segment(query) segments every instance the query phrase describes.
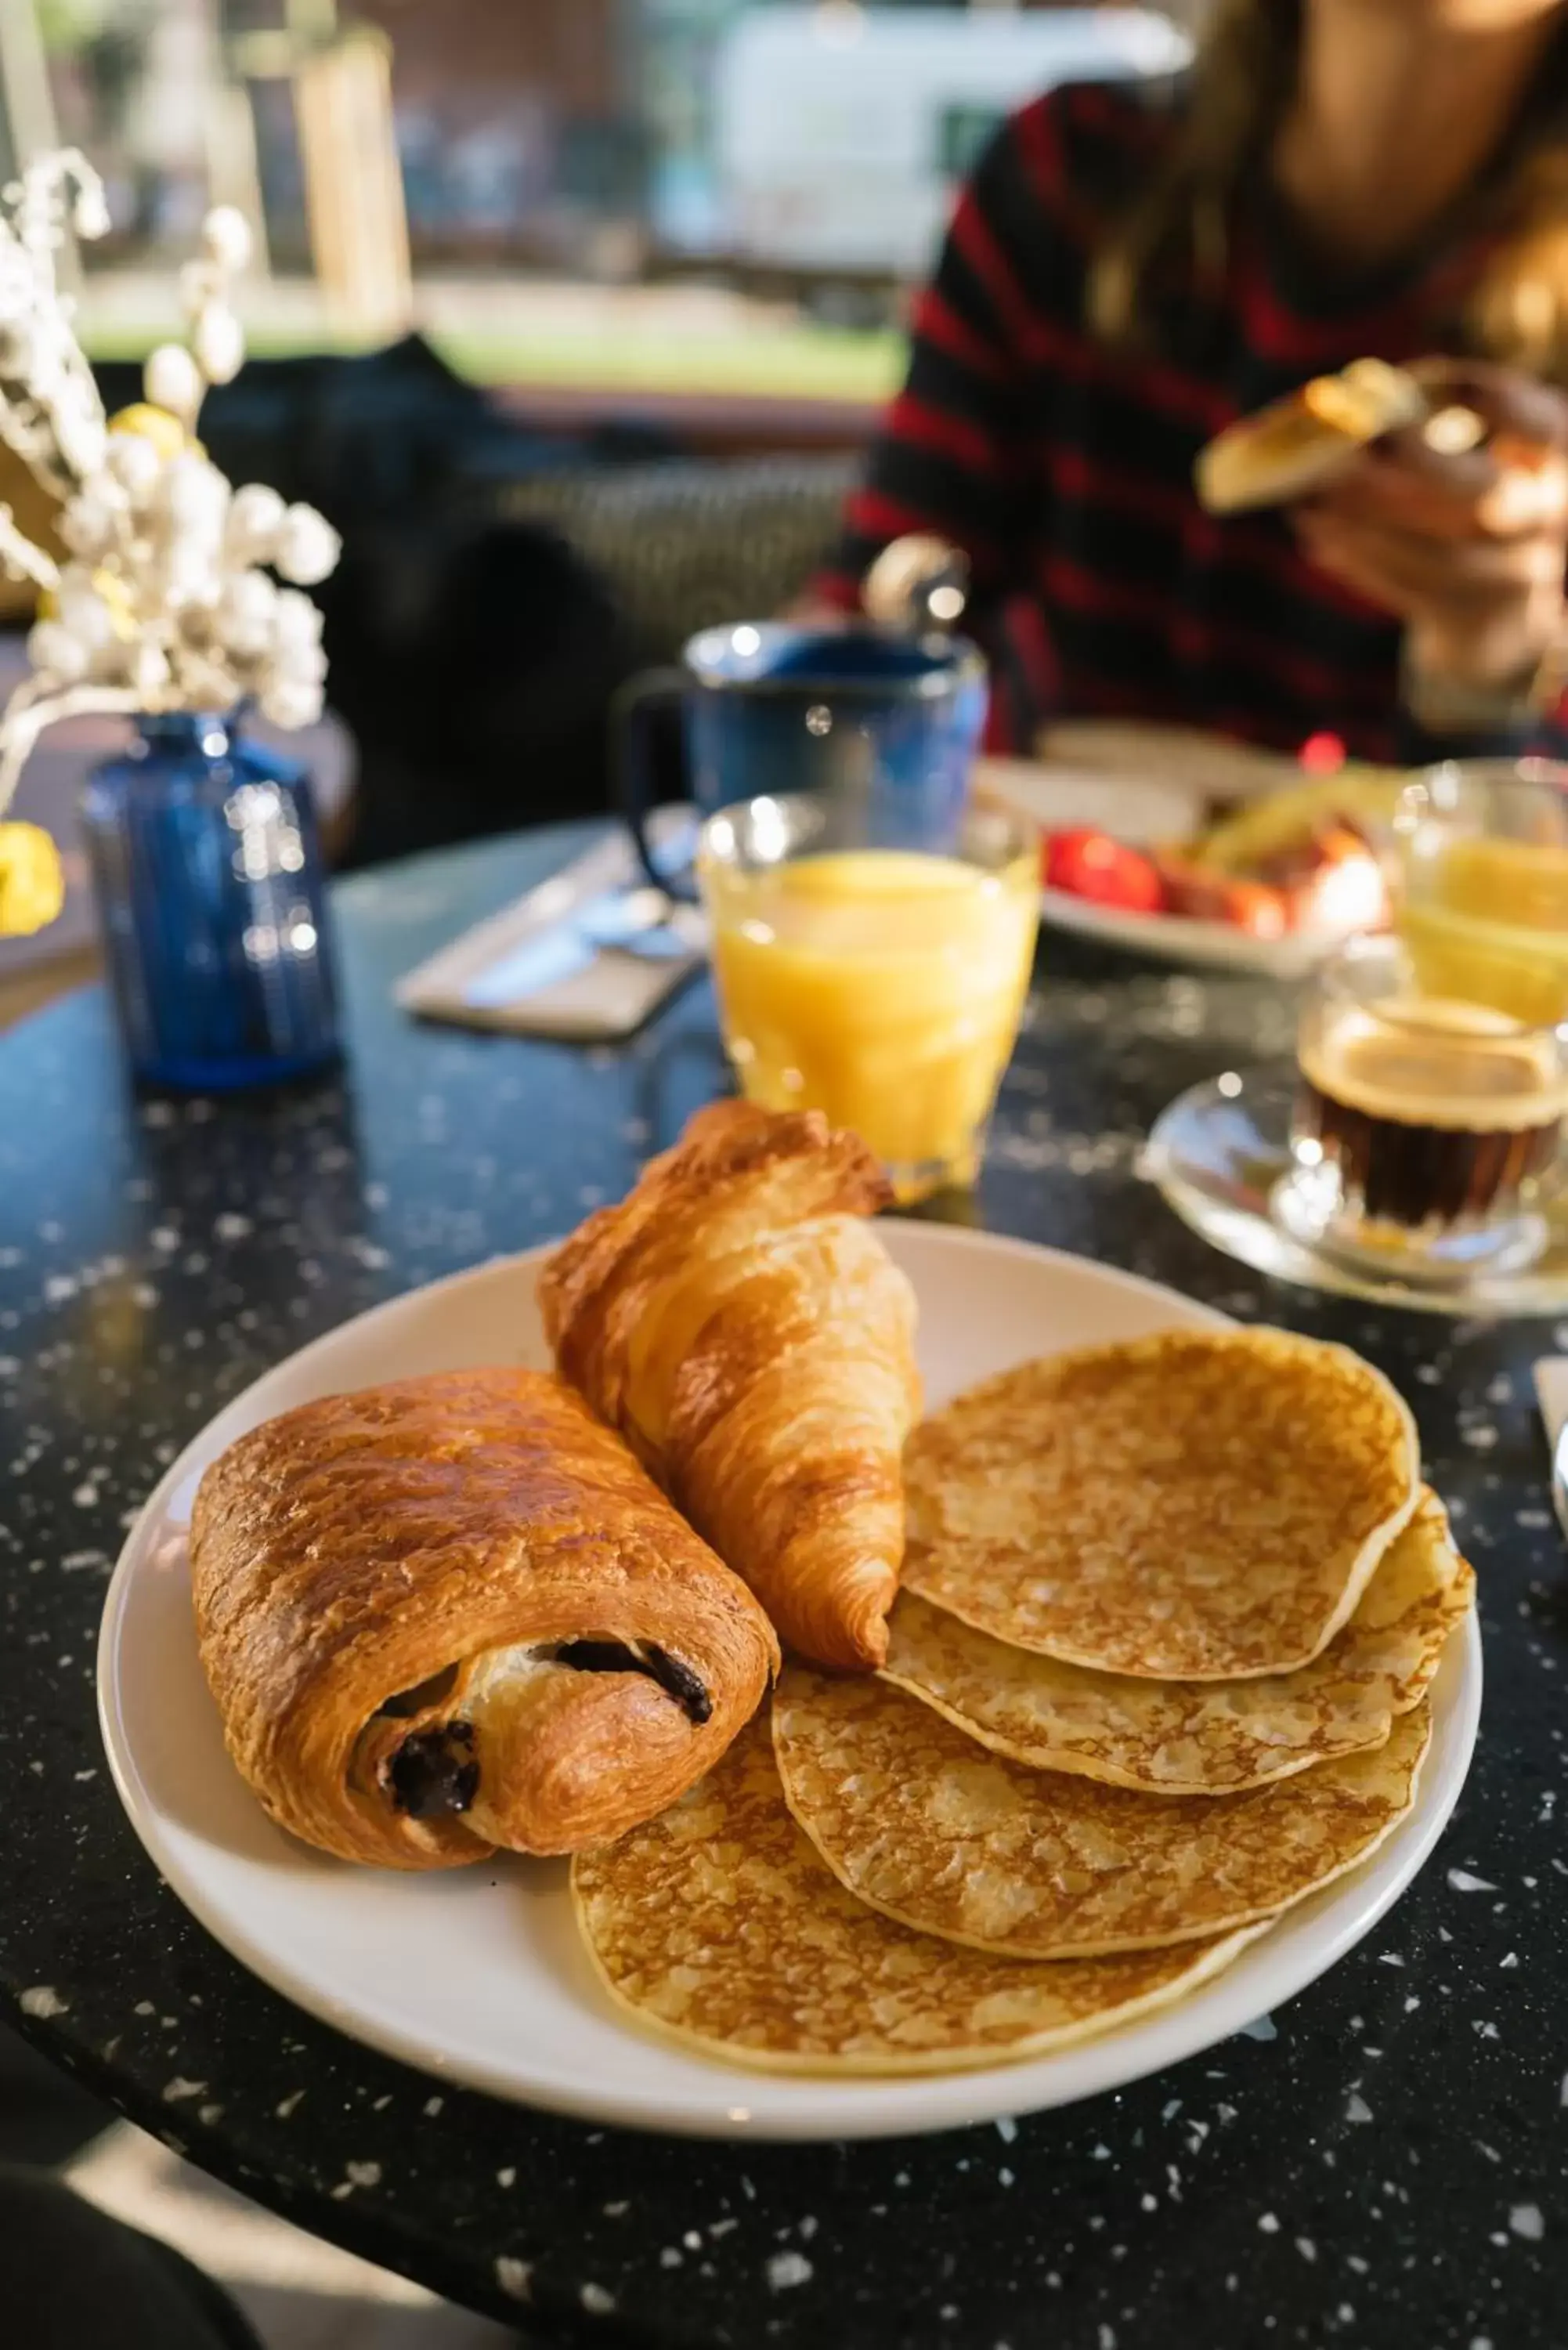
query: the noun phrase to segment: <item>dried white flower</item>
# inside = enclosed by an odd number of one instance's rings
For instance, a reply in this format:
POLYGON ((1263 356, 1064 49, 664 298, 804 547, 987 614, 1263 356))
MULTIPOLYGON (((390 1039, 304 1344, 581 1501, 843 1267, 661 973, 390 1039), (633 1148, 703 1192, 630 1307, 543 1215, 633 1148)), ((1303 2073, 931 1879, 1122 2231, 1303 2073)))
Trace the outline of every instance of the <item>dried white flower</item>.
POLYGON ((156 347, 146 360, 142 376, 146 400, 187 422, 194 419, 204 388, 201 371, 191 353, 181 345, 168 344, 156 347))
POLYGON ((80 235, 100 235, 109 224, 99 182, 75 151, 40 159, 0 193, 0 441, 61 504, 60 530, 73 558, 61 566, 19 529, 8 507, 0 504, 0 569, 56 594, 56 609, 27 638, 32 673, 14 692, 0 723, 0 815, 31 746, 48 725, 81 712, 224 708, 253 694, 275 723, 303 726, 319 714, 326 668, 320 612, 297 588, 326 577, 340 554, 337 536, 318 514, 254 483, 235 492, 193 442, 206 386, 233 379, 244 359, 244 336, 229 298, 230 281, 250 255, 249 229, 234 208, 217 207, 203 224, 202 255, 180 273, 190 346, 161 345, 144 366, 145 399, 156 414, 132 411, 110 432, 55 270, 68 221, 80 235), (299 585, 278 589, 264 565, 299 585))
POLYGON ((192 333, 192 351, 202 372, 209 384, 225 384, 237 376, 244 358, 244 341, 240 321, 225 305, 214 301, 205 306, 196 318, 192 333))
POLYGON ((246 660, 260 659, 274 643, 275 610, 279 591, 265 571, 249 569, 227 576, 220 591, 214 615, 214 625, 221 639, 232 652, 246 660))
POLYGON ((105 471, 122 488, 133 510, 142 510, 151 502, 161 477, 162 462, 152 443, 138 433, 111 430, 109 433, 104 461, 105 471))
POLYGON ((94 387, 71 375, 50 371, 47 377, 52 387, 51 405, 57 444, 67 469, 75 479, 86 481, 101 467, 105 452, 106 433, 101 403, 94 387))
POLYGON ((114 615, 88 573, 79 565, 69 565, 61 572, 57 592, 57 614, 60 624, 75 638, 89 657, 95 657, 113 644, 117 632, 114 615))
POLYGON ((330 574, 338 559, 342 545, 337 535, 316 510, 303 504, 289 505, 275 540, 275 564, 285 578, 302 586, 317 584, 330 574))
POLYGON ((259 484, 249 484, 234 490, 230 504, 225 535, 225 547, 230 556, 242 563, 270 562, 287 510, 284 500, 275 489, 259 484))
POLYGON ((151 506, 174 541, 185 540, 214 550, 223 537, 230 493, 225 477, 209 460, 191 450, 170 460, 162 469, 151 506))
POLYGON ((65 545, 75 555, 93 562, 109 551, 117 540, 124 504, 110 494, 114 484, 106 483, 84 489, 63 509, 58 522, 59 534, 65 545))
POLYGON ((57 619, 45 619, 36 623, 26 638, 26 650, 30 665, 36 671, 48 672, 68 684, 85 676, 90 664, 89 655, 80 639, 57 619))
POLYGON ((207 254, 225 273, 237 274, 247 265, 252 255, 252 237, 250 228, 243 214, 234 206, 220 205, 208 211, 202 224, 202 244, 207 254))
POLYGON ((292 729, 311 725, 320 717, 324 698, 317 686, 279 679, 270 682, 262 691, 259 702, 262 713, 274 723, 292 729))
POLYGON ((129 681, 149 706, 154 705, 171 679, 171 666, 167 656, 159 645, 145 639, 131 650, 128 664, 129 681))
POLYGON ((295 588, 279 590, 275 599, 274 624, 275 640, 280 650, 320 642, 323 623, 319 608, 309 598, 295 588))
POLYGON ((109 234, 111 223, 103 188, 96 174, 89 174, 78 190, 72 212, 72 226, 78 237, 88 241, 95 241, 109 234))

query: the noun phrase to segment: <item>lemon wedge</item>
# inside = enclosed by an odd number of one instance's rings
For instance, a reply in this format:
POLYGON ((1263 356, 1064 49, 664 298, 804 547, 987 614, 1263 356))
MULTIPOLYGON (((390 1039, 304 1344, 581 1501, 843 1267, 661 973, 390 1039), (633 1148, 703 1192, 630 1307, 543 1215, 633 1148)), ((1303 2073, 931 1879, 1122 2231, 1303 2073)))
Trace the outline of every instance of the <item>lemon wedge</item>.
POLYGON ((65 882, 60 858, 52 836, 37 826, 20 821, 0 822, 0 936, 29 936, 57 919, 64 904, 65 882))

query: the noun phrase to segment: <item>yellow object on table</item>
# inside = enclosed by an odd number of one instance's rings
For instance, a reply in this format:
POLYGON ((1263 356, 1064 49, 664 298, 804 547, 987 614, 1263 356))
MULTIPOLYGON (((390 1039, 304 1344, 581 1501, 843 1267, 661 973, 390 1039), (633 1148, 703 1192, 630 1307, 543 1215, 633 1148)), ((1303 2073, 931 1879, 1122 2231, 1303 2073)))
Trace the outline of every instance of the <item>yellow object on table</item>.
POLYGON ((855 1128, 883 1160, 903 1199, 974 1177, 982 1129, 1013 1045, 1031 972, 1038 915, 1037 860, 1026 852, 994 868, 955 857, 867 847, 743 868, 705 854, 701 870, 713 926, 713 955, 726 1045, 744 1095, 771 1109, 821 1108, 834 1123, 855 1128))
POLYGON ((39 826, 19 821, 0 822, 0 936, 30 936, 57 919, 65 902, 65 879, 59 854, 52 837, 39 826))
POLYGON ((1499 836, 1461 834, 1447 841, 1412 874, 1397 921, 1424 993, 1489 1005, 1531 1026, 1552 1025, 1568 1017, 1568 846, 1499 836))
POLYGON ((148 441, 161 459, 171 459, 189 450, 204 455, 204 447, 189 434, 185 426, 172 412, 147 401, 137 401, 119 410, 108 421, 110 433, 123 433, 148 441))

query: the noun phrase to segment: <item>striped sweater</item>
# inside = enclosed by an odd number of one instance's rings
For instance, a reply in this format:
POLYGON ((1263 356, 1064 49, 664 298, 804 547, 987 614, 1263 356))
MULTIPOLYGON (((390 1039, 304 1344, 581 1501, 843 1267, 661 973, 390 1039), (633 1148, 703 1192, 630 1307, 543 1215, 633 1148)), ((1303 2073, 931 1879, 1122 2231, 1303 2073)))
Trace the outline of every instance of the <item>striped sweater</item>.
POLYGON ((1109 348, 1085 324, 1087 270, 1100 229, 1153 169, 1178 117, 1180 84, 1067 86, 1024 108, 999 131, 959 200, 938 271, 916 306, 908 381, 887 414, 823 592, 847 608, 868 561, 895 536, 933 530, 963 546, 974 570, 971 625, 993 659, 992 748, 1023 748, 1051 718, 1116 718, 1201 726, 1287 752, 1328 731, 1359 759, 1411 763, 1452 751, 1563 749, 1560 723, 1497 742, 1438 743, 1424 735, 1399 706, 1397 624, 1312 566, 1278 510, 1220 519, 1204 514, 1191 487, 1194 457, 1217 430, 1313 376, 1367 355, 1397 361, 1459 346, 1458 317, 1481 255, 1478 239, 1454 244, 1345 290, 1316 276, 1266 190, 1241 210, 1222 278, 1155 301, 1146 349, 1109 348))

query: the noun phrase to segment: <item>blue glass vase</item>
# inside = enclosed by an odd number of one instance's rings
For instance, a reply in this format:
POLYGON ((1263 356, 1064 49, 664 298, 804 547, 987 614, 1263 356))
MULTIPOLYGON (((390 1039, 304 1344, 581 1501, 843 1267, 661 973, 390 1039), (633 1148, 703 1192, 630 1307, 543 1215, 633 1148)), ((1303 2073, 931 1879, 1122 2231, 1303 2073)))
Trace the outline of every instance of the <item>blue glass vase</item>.
POLYGON ((251 1088, 298 1079, 335 1063, 340 1051, 325 877, 312 800, 305 772, 297 764, 246 736, 236 717, 179 713, 140 719, 133 743, 88 776, 83 801, 83 821, 113 993, 133 1076, 150 1085, 198 1093, 251 1088))

